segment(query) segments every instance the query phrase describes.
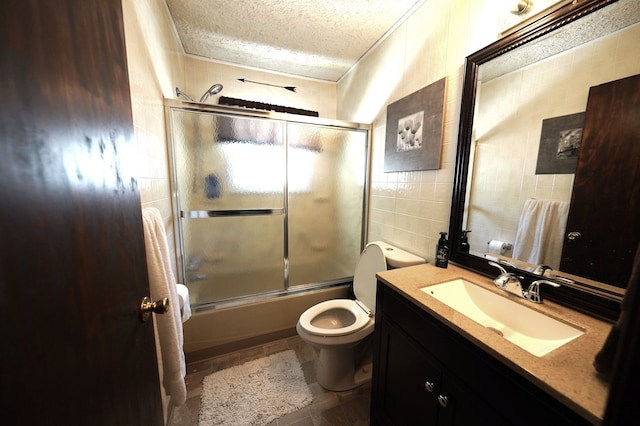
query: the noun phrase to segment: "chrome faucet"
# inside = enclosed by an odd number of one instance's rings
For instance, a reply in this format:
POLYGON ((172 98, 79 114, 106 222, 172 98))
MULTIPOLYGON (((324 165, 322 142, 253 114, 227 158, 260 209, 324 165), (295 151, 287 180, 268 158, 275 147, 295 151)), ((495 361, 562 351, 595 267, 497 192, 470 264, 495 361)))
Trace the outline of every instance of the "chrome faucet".
POLYGON ((535 267, 532 271, 533 274, 541 276, 544 276, 546 271, 548 270, 552 270, 553 269, 549 266, 545 264, 540 264, 536 266, 535 267))
POLYGON ((490 260, 488 264, 497 268, 500 270, 500 275, 493 280, 494 284, 500 289, 516 295, 520 297, 524 297, 524 295, 520 280, 524 278, 513 273, 509 272, 499 264, 490 260))
POLYGON ((554 287, 560 287, 560 284, 548 280, 543 279, 537 280, 530 284, 528 288, 523 294, 524 298, 532 302, 540 304, 543 302, 542 297, 540 293, 540 285, 545 284, 550 285, 554 287))
MULTIPOLYGON (((544 279, 537 280, 531 283, 525 291, 522 287, 521 281, 524 277, 509 272, 498 263, 491 261, 488 264, 497 268, 500 270, 500 275, 493 280, 497 287, 507 292, 514 294, 519 297, 523 298, 534 303, 540 304, 543 302, 540 290, 540 285, 545 284, 555 287, 559 287, 560 284, 544 279)), ((541 268, 543 274, 546 269, 551 269, 548 267, 544 268, 541 268)))

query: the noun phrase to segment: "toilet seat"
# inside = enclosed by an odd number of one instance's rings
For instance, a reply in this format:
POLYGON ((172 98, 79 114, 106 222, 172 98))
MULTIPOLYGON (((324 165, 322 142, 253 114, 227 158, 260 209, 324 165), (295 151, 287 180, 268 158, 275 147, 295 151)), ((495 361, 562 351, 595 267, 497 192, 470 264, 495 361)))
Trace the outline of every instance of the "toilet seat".
POLYGON ((341 336, 353 333, 365 327, 371 319, 355 301, 350 299, 333 299, 316 304, 307 310, 299 317, 299 324, 307 333, 322 336, 341 336), (353 323, 345 327, 337 328, 328 328, 318 327, 312 324, 313 320, 323 313, 333 310, 341 310, 339 309, 347 310, 353 315, 354 319, 353 323))
POLYGON ((319 303, 306 310, 299 318, 299 323, 303 330, 310 334, 329 337, 334 336, 344 336, 359 331, 372 321, 371 317, 375 314, 376 282, 376 273, 386 270, 386 259, 381 247, 373 243, 367 246, 361 255, 354 274, 353 290, 357 300, 345 299, 334 299, 319 303), (338 328, 327 328, 315 326, 312 322, 321 314, 340 309, 347 310, 353 315, 355 321, 347 326, 338 328), (368 312, 359 305, 363 305, 370 311, 368 312))

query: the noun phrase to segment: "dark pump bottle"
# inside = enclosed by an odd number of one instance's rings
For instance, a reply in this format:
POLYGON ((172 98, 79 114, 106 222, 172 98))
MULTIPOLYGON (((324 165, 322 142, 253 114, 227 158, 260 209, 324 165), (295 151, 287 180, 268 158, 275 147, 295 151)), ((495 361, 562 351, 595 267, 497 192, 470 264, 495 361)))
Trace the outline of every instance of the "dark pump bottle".
POLYGON ((449 244, 447 238, 446 239, 447 233, 445 232, 440 232, 440 238, 436 246, 435 267, 448 268, 449 244))
POLYGON ((469 253, 470 250, 470 246, 468 242, 468 238, 467 234, 472 231, 468 230, 462 230, 462 233, 460 245, 460 251, 464 253, 469 253))

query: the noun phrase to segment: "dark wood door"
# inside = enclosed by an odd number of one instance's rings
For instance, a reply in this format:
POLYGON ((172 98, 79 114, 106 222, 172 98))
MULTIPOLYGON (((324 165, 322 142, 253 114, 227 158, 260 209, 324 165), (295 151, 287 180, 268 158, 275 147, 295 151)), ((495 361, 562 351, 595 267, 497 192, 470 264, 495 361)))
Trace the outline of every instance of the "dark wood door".
POLYGON ((560 270, 624 288, 630 276, 633 257, 640 241, 640 164, 640 74, 591 88, 589 94, 579 160, 576 172, 570 211, 567 224, 567 233, 578 232, 582 236, 573 241, 565 239, 560 270))
POLYGON ((158 425, 163 424, 152 320, 142 324, 137 313, 141 297, 149 295, 139 194, 134 173, 135 152, 120 0, 11 0, 0 3, 0 227, 0 376, 3 416, 17 424, 110 425, 158 425))

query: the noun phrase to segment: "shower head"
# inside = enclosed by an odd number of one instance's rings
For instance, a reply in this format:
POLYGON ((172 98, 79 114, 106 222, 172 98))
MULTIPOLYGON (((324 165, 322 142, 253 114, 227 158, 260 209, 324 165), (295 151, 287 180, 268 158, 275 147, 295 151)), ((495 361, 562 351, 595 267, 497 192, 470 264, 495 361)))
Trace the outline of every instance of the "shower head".
POLYGON ((200 103, 204 103, 206 100, 210 95, 214 95, 222 91, 224 85, 220 84, 215 84, 209 88, 203 95, 200 100, 200 103))
POLYGON ((176 88, 176 96, 178 97, 182 96, 186 99, 191 102, 196 102, 188 96, 188 95, 183 92, 177 87, 176 88))

